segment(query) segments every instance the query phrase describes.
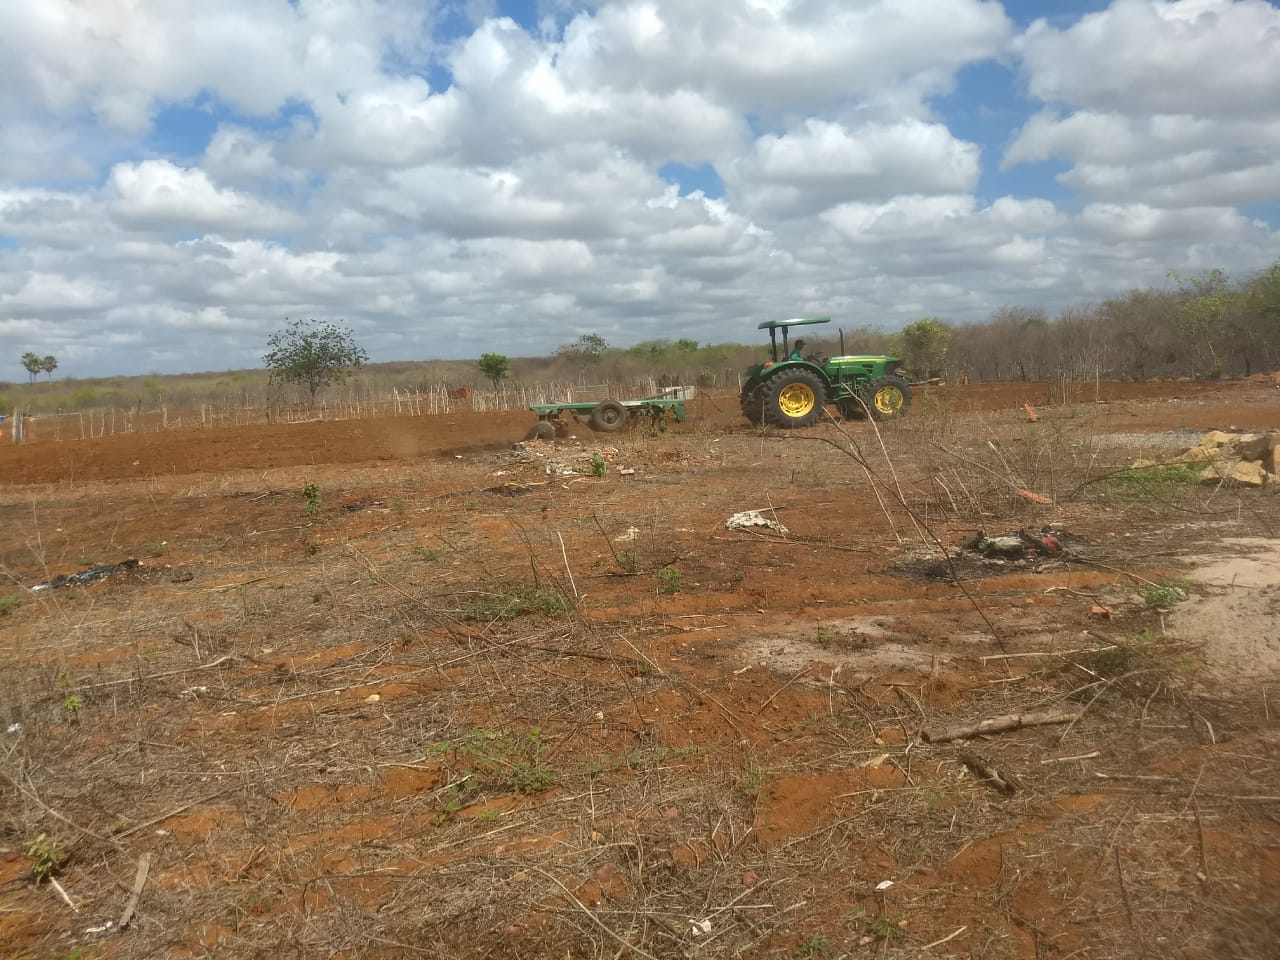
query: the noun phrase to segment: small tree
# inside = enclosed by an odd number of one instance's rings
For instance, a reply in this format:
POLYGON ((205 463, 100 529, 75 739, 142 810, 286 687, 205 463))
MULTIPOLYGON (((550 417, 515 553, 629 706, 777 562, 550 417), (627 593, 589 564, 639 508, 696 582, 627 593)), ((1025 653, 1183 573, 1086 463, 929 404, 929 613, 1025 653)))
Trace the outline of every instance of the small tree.
POLYGON ((939 318, 925 318, 906 326, 902 332, 902 338, 907 368, 917 373, 930 377, 940 376, 943 368, 951 333, 950 328, 939 318))
POLYGON ((54 371, 58 366, 58 362, 55 356, 51 355, 45 355, 40 362, 40 366, 42 371, 49 375, 51 380, 54 371))
POLYGON ((556 351, 560 356, 573 361, 583 366, 590 366, 599 362, 608 348, 607 342, 597 334, 584 334, 572 343, 563 345, 556 351))
POLYGON ((269 351, 263 356, 264 364, 271 372, 271 382, 299 383, 307 386, 313 403, 319 388, 346 381, 352 369, 359 367, 368 360, 367 352, 355 342, 349 330, 331 323, 309 320, 290 322, 284 329, 272 334, 268 340, 269 351))
POLYGON ((20 361, 29 374, 30 382, 34 383, 38 374, 43 371, 43 359, 33 352, 29 351, 22 355, 20 361))
POLYGON ((498 389, 501 381, 509 377, 510 371, 509 358, 504 355, 492 353, 483 353, 480 358, 477 365, 481 372, 491 383, 494 389, 498 389))

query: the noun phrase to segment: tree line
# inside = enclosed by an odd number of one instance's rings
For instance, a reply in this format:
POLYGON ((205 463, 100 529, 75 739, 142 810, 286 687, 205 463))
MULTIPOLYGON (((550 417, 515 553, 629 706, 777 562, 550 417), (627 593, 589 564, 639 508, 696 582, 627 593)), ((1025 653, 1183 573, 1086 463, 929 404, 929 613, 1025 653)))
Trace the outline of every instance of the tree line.
MULTIPOLYGON (((1218 378, 1280 369, 1280 259, 1266 270, 1235 282, 1218 269, 1185 278, 1172 273, 1165 288, 1138 289, 1094 304, 1067 308, 1052 318, 1039 307, 1001 307, 985 322, 952 325, 940 317, 921 318, 895 333, 865 326, 809 338, 809 350, 828 354, 885 354, 900 358, 914 379, 967 378, 973 381, 1085 379, 1218 378)), ((612 348, 600 334, 588 333, 560 346, 552 357, 516 360, 499 353, 484 353, 470 368, 495 388, 514 375, 568 375, 582 382, 650 375, 665 385, 686 383, 709 387, 728 385, 763 349, 760 344, 700 344, 691 338, 651 340, 624 348, 612 348)), ((345 380, 369 358, 347 328, 326 321, 286 321, 286 326, 270 336, 263 360, 273 382, 303 385, 314 400, 319 389, 345 380)), ((34 384, 39 373, 53 374, 58 359, 28 351, 19 359, 34 384)))
POLYGON ((1280 264, 1279 260, 1268 269, 1236 282, 1219 270, 1188 277, 1170 274, 1170 284, 1164 289, 1139 289, 1090 305, 1067 308, 1053 318, 1037 307, 1004 307, 983 323, 952 325, 933 317, 906 326, 898 341, 905 364, 915 376, 964 376, 977 381, 1075 379, 1220 378, 1280 369, 1280 264))

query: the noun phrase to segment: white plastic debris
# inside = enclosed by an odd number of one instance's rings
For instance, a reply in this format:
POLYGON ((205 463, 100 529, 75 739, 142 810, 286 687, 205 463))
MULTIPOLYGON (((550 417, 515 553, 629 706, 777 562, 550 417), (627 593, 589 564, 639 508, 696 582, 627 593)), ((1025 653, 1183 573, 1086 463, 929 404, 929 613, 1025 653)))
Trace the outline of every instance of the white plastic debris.
POLYGON ((708 933, 712 930, 712 925, 710 919, 706 919, 698 921, 692 921, 692 928, 691 932, 694 938, 708 933))
POLYGON ((750 510, 733 514, 726 522, 726 528, 732 530, 740 530, 758 527, 768 528, 785 535, 789 532, 786 527, 776 520, 765 517, 760 510, 750 510))
POLYGON ((13 734, 20 733, 23 728, 21 723, 15 722, 8 725, 6 729, 6 734, 13 734))
POLYGON ((180 692, 180 696, 184 698, 197 699, 201 696, 209 694, 209 687, 201 685, 202 686, 194 686, 186 688, 180 692))
POLYGON ((895 883, 891 880, 884 880, 877 884, 875 888, 876 892, 882 892, 892 887, 895 883))

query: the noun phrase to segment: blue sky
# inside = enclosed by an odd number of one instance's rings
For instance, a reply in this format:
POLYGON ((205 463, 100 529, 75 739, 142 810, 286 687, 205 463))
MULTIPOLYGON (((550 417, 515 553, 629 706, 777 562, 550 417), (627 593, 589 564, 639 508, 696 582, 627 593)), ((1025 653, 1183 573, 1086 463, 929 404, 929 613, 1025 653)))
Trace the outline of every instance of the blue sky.
POLYGON ((805 312, 891 329, 927 314, 967 323, 1014 304, 1055 311, 1214 266, 1241 277, 1280 258, 1280 9, 1265 0, 1051 0, 611 0, 583 5, 564 0, 224 0, 138 0, 139 15, 123 19, 108 5, 71 10, 72 0, 15 0, 0 9, 0 354, 55 353, 66 375, 237 368, 259 364, 266 333, 292 315, 343 320, 378 360, 545 353, 587 331, 621 345, 681 331, 703 341, 748 339, 759 319, 805 312), (61 6, 72 28, 52 29, 61 6))

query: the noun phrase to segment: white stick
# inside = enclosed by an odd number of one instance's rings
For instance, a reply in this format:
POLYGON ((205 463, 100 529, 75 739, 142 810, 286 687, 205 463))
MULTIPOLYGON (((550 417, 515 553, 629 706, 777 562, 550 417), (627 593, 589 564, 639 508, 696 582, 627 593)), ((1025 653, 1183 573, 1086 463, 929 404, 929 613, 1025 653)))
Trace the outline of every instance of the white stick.
POLYGON ((573 577, 569 563, 562 535, 557 532, 568 577, 576 599, 580 599, 573 577))
POLYGON ((922 949, 927 950, 945 943, 955 938, 967 930, 967 926, 961 926, 961 927, 946 937, 924 946, 922 949))
POLYGON ((1097 758, 1101 755, 1099 750, 1087 754, 1043 759, 1039 761, 1042 764, 1049 764, 1060 763, 1097 758))
POLYGON ((49 876, 48 881, 58 894, 64 901, 74 912, 79 913, 78 909, 65 890, 57 880, 57 879, 49 876))

